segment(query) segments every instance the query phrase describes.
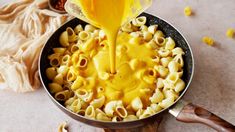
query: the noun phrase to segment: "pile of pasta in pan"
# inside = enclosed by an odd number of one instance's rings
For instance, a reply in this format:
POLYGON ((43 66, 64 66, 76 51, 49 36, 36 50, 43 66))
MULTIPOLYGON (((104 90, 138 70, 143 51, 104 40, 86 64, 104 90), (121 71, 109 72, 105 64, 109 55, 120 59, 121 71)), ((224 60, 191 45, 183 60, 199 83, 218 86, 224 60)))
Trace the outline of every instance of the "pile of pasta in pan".
POLYGON ((172 105, 179 96, 180 92, 185 88, 185 83, 182 79, 184 62, 182 56, 185 54, 181 47, 176 47, 175 41, 170 37, 166 37, 163 32, 158 29, 158 25, 154 25, 146 26, 146 17, 141 16, 122 26, 118 34, 116 45, 116 74, 110 74, 109 51, 109 47, 107 37, 103 31, 88 24, 83 27, 80 23, 74 28, 68 27, 60 36, 59 41, 61 46, 53 49, 53 54, 49 55, 50 65, 46 70, 46 75, 51 81, 48 85, 50 91, 56 100, 61 102, 68 110, 88 118, 104 121, 127 121, 145 118, 154 114, 172 105))

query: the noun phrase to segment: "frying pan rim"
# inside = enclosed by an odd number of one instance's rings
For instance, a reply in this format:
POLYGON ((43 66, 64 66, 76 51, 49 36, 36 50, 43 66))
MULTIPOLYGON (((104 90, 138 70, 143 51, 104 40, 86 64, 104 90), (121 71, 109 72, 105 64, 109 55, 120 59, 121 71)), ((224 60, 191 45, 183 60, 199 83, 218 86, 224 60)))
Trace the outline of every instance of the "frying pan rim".
MULTIPOLYGON (((99 123, 104 123, 109 125, 113 124, 118 125, 116 124, 130 123, 144 120, 148 118, 151 118, 157 115, 159 115, 165 111, 168 110, 176 104, 184 95, 188 89, 192 81, 194 74, 194 70, 195 66, 193 53, 192 49, 184 35, 172 24, 164 19, 158 16, 154 15, 144 12, 140 14, 140 16, 143 15, 149 15, 147 16, 155 17, 163 21, 174 28, 183 38, 187 45, 189 49, 192 60, 192 64, 191 69, 192 69, 190 78, 184 90, 180 95, 174 102, 172 105, 148 117, 141 119, 129 121, 115 122, 107 121, 103 121, 87 118, 84 116, 82 116, 70 111, 61 104, 56 100, 55 99, 48 90, 44 83, 44 80, 42 79, 41 68, 41 64, 42 54, 48 42, 55 33, 62 27, 68 23, 74 20, 75 19, 79 19, 79 20, 84 22, 84 21, 78 18, 74 18, 63 24, 55 31, 52 33, 46 42, 43 46, 40 53, 38 65, 39 74, 40 80, 42 84, 43 87, 52 101, 58 106, 63 109, 62 111, 65 113, 64 111, 63 110, 75 116, 77 116, 86 120, 93 121, 99 123)), ((66 115, 70 116, 72 118, 71 116, 66 113, 66 115)), ((76 121, 78 121, 77 119, 76 121)))

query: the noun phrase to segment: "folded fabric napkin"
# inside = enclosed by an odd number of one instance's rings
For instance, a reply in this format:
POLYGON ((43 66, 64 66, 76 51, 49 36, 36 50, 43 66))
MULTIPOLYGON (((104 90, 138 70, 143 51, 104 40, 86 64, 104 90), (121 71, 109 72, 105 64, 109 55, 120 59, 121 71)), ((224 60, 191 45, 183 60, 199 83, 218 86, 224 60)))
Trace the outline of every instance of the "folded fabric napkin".
POLYGON ((42 47, 53 32, 60 26, 65 22, 71 18, 67 15, 64 15, 56 13, 47 9, 47 0, 20 0, 20 1, 5 6, 0 8, 0 90, 8 89, 17 92, 26 92, 33 91, 40 87, 40 83, 38 73, 38 60, 40 52, 42 47))

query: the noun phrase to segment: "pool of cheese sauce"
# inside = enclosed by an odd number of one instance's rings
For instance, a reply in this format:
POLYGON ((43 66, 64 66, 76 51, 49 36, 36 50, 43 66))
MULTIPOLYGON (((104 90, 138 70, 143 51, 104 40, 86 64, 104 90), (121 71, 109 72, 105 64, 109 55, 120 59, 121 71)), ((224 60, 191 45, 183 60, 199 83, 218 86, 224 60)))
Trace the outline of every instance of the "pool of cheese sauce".
MULTIPOLYGON (((116 74, 110 74, 109 49, 108 45, 103 46, 98 45, 93 49, 98 52, 93 58, 88 59, 88 64, 86 69, 80 71, 80 75, 87 79, 87 85, 80 87, 90 91, 94 92, 94 98, 98 98, 105 94, 106 99, 106 103, 112 100, 122 100, 126 106, 130 104, 132 100, 136 97, 140 97, 146 107, 150 103, 149 98, 153 93, 156 87, 155 80, 150 83, 145 81, 140 78, 140 74, 150 68, 154 68, 154 66, 158 64, 152 60, 152 57, 157 55, 156 51, 151 49, 146 43, 139 44, 138 40, 137 42, 129 40, 134 38, 127 33, 123 32, 118 35, 116 44, 117 48, 116 53, 116 74), (109 74, 108 80, 101 77, 100 73, 105 73, 109 74), (140 61, 139 65, 133 66, 133 59, 140 61), (105 90, 102 92, 97 92, 97 91, 100 86, 105 90)), ((86 56, 89 56, 91 52, 85 52, 86 56)), ((77 52, 72 56, 77 56, 78 54, 77 52)))
MULTIPOLYGON (((95 25, 99 27, 104 30, 107 36, 108 45, 106 45, 103 47, 98 46, 96 51, 97 53, 94 57, 89 60, 88 65, 86 69, 82 71, 82 76, 86 78, 88 84, 82 88, 94 92, 94 98, 100 98, 103 94, 106 98, 106 103, 112 100, 122 100, 125 106, 129 105, 135 97, 140 97, 143 102, 144 106, 148 105, 150 103, 149 98, 152 94, 155 88, 154 80, 151 84, 144 81, 139 77, 140 72, 149 68, 153 68, 155 64, 152 59, 153 56, 156 56, 156 51, 152 50, 145 44, 140 44, 139 41, 129 43, 131 36, 125 32, 118 34, 119 29, 128 16, 132 16, 130 6, 140 6, 138 2, 134 3, 133 4, 133 0, 98 0, 78 0, 77 3, 81 8, 84 14, 91 24, 95 25), (140 60, 142 65, 135 68, 131 68, 130 62, 134 59, 140 60), (104 79, 100 77, 100 73, 109 73, 109 79, 104 79), (97 92, 98 87, 102 87, 104 90, 101 92, 97 92)), ((89 52, 84 53, 89 55, 89 52)))

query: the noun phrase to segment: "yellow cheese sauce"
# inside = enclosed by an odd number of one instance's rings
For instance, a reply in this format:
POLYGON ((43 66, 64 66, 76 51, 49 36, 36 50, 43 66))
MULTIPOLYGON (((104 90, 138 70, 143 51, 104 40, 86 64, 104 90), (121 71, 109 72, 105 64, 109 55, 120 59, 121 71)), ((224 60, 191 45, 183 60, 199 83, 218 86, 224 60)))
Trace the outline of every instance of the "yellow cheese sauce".
MULTIPOLYGON (((156 87, 155 83, 156 75, 154 75, 154 67, 156 64, 152 58, 158 54, 155 50, 151 50, 149 46, 146 44, 147 42, 141 44, 136 42, 135 44, 129 40, 134 38, 126 32, 123 32, 118 35, 117 40, 116 47, 117 45, 116 56, 117 61, 116 66, 116 74, 109 74, 109 67, 110 65, 108 56, 110 51, 109 50, 109 46, 107 43, 103 46, 99 46, 93 49, 94 50, 98 49, 96 55, 92 58, 90 58, 87 67, 79 74, 85 78, 88 85, 84 85, 84 87, 80 87, 81 89, 85 89, 94 93, 94 98, 98 98, 105 94, 106 100, 106 104, 112 100, 122 100, 125 106, 126 105, 130 104, 133 99, 137 97, 140 97, 146 106, 150 103, 149 98, 153 93, 156 87), (98 92, 99 87, 104 91, 98 92)), ((71 57, 74 58, 80 54, 78 53, 84 52, 88 57, 92 50, 88 52, 80 50, 71 57)))
POLYGON ((109 44, 109 48, 110 54, 109 52, 110 68, 110 72, 113 74, 117 73, 116 72, 116 39, 118 31, 121 26, 128 18, 128 17, 132 17, 134 15, 131 10, 131 9, 135 8, 139 8, 141 7, 139 2, 134 3, 134 1, 132 0, 76 0, 76 2, 81 8, 83 13, 90 22, 92 24, 104 30, 107 35, 108 40, 109 44))
MULTIPOLYGON (((141 8, 140 3, 133 0, 78 0, 75 2, 81 7, 83 13, 90 22, 90 23, 99 27, 107 34, 108 45, 98 50, 96 55, 91 59, 92 63, 88 63, 87 69, 83 73, 89 78, 95 78, 95 84, 92 90, 95 94, 96 93, 94 98, 98 98, 100 96, 105 95, 106 99, 106 103, 112 100, 122 100, 125 105, 130 104, 132 100, 136 97, 141 97, 145 105, 149 105, 149 98, 152 94, 155 88, 154 80, 152 77, 152 82, 143 81, 143 77, 149 69, 153 68, 155 64, 152 60, 152 57, 156 55, 156 52, 147 48, 146 44, 137 44, 139 43, 131 44, 129 43, 130 35, 126 33, 122 33, 117 37, 118 31, 121 26, 128 18, 133 16, 132 8, 141 8), (101 87, 105 90, 103 92, 97 93, 97 88, 101 87)), ((91 90, 89 87, 85 86, 84 89, 91 90)))

